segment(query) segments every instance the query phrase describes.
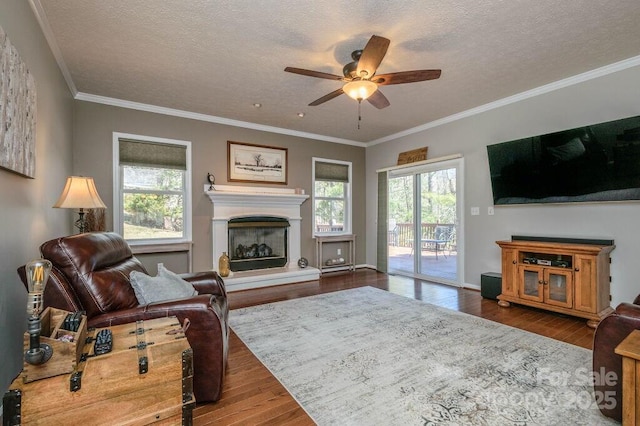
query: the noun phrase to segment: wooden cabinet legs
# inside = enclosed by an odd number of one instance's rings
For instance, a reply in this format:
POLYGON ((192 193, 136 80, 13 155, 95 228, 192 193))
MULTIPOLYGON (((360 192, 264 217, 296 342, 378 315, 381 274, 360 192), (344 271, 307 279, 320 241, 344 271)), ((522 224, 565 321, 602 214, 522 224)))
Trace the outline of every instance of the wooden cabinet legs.
POLYGON ((499 306, 502 307, 507 308, 511 306, 510 302, 502 300, 499 300, 498 303, 499 306))
POLYGON ((586 322, 587 326, 593 329, 596 329, 600 321, 599 320, 595 320, 591 319, 586 322))

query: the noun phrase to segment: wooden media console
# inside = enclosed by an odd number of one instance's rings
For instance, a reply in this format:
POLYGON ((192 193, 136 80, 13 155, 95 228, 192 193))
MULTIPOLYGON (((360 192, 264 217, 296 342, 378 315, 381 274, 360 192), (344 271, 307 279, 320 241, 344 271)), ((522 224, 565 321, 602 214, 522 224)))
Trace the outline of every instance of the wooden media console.
POLYGON ((498 304, 503 307, 509 307, 511 302, 588 319, 587 325, 594 329, 601 319, 613 311, 610 305, 610 252, 616 247, 612 245, 519 240, 495 242, 502 248, 502 286, 498 304))

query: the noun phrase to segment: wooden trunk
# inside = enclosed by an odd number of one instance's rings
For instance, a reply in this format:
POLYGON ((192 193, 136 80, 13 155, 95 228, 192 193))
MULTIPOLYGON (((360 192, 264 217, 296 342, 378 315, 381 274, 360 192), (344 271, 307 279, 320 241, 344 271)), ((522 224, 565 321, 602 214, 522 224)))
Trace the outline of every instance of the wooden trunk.
MULTIPOLYGON (((153 423, 160 424, 192 424, 192 410, 195 405, 192 388, 193 378, 193 358, 192 351, 179 322, 175 317, 165 318, 111 327, 113 335, 113 348, 111 352, 96 357, 93 353, 93 340, 84 345, 85 360, 80 361, 76 370, 72 373, 26 383, 19 377, 13 382, 3 401, 4 411, 4 425, 69 425, 73 424, 94 425, 140 425, 153 423)), ((87 331, 92 338, 100 329, 87 331)))

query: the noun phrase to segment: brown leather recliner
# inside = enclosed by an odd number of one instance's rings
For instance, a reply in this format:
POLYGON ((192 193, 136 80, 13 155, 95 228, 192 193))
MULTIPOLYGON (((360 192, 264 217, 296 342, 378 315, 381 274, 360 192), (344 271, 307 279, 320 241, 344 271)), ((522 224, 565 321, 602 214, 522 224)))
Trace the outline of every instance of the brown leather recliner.
POLYGON ((613 313, 606 317, 599 323, 594 335, 593 356, 594 386, 599 407, 602 414, 622 422, 622 359, 620 355, 615 354, 615 348, 633 331, 640 328, 640 294, 632 303, 621 303, 613 313))
MULTIPOLYGON (((44 305, 70 311, 86 311, 89 327, 106 327, 126 323, 175 315, 182 324, 187 317, 191 323, 185 334, 194 352, 194 391, 197 402, 215 401, 220 398, 228 351, 228 307, 225 287, 221 278, 213 271, 180 275, 194 286, 199 295, 188 298, 140 305, 129 280, 130 271, 147 272, 139 260, 134 257, 127 242, 116 233, 99 232, 81 234, 54 239, 41 245, 40 250, 43 258, 50 260, 53 266, 43 297, 44 305)), ((17 270, 26 286, 24 265, 17 270)))

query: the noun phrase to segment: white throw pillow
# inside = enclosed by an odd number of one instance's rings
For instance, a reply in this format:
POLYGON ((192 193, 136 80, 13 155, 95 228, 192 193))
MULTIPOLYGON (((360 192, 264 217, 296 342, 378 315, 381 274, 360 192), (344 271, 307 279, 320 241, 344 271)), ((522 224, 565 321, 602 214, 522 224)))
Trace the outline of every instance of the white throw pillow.
POLYGON ((138 271, 132 271, 130 274, 130 281, 139 303, 143 305, 155 302, 169 300, 185 298, 191 297, 197 295, 197 292, 190 283, 182 279, 176 274, 163 268, 165 270, 157 276, 153 277, 138 271))

